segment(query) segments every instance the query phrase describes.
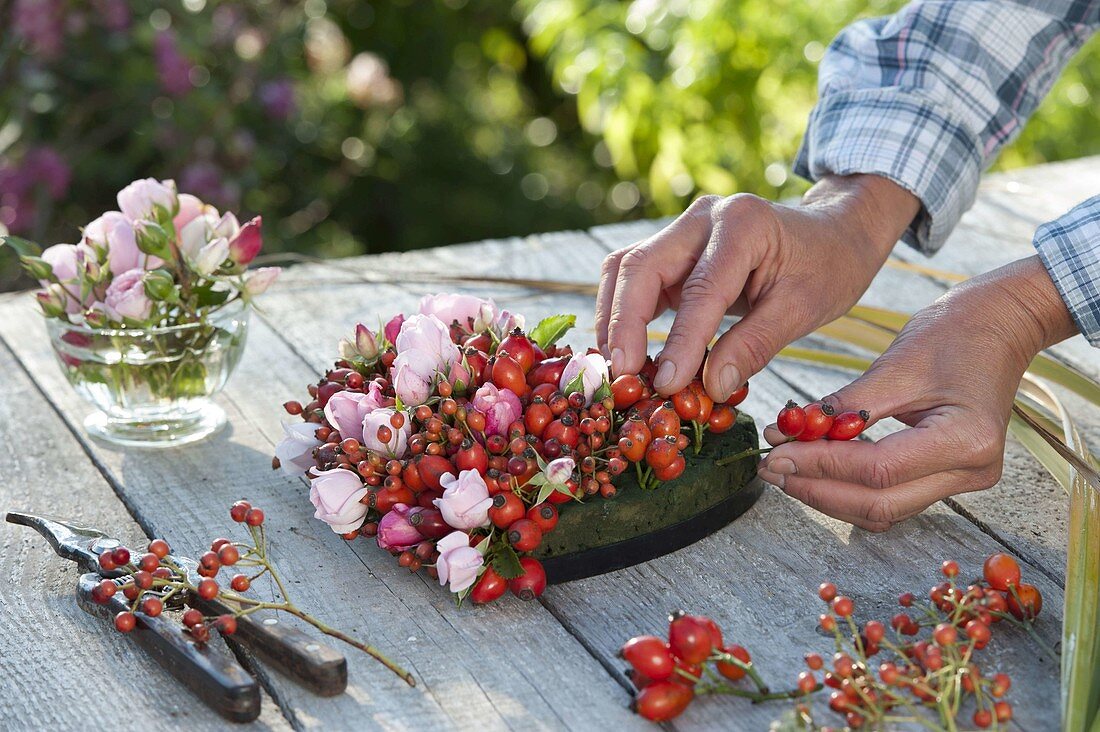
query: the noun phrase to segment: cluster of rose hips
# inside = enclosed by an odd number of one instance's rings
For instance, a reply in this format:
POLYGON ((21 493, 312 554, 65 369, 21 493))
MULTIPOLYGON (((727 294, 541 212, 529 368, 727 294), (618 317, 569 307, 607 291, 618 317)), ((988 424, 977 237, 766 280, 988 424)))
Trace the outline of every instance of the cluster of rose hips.
POLYGON ((667 638, 645 635, 631 638, 620 649, 619 656, 629 664, 626 674, 637 691, 631 706, 636 713, 648 720, 658 722, 667 721, 681 714, 696 697, 715 693, 734 694, 758 701, 794 697, 815 691, 817 687, 772 693, 763 682, 753 664, 750 653, 743 646, 725 643, 721 629, 713 619, 700 615, 691 615, 678 611, 670 615, 667 638), (741 689, 729 684, 748 677, 755 686, 755 690, 741 689))
MULTIPOLYGON (((1011 721, 1013 710, 1004 697, 1012 683, 1007 673, 984 676, 974 655, 990 643, 995 625, 1003 621, 1028 628, 1042 608, 1042 598, 1036 587, 1022 582, 1019 564, 1010 556, 998 552, 985 559, 982 578, 964 586, 958 580, 960 569, 955 561, 945 561, 940 569, 946 580, 930 588, 927 605, 908 592, 897 600, 904 609, 887 624, 873 619, 859 626, 854 619, 855 603, 829 582, 821 583, 817 593, 829 609, 819 617, 820 628, 834 637, 836 651, 829 663, 818 653, 807 653, 793 691, 772 695, 757 678, 757 693, 734 689, 733 693, 759 700, 793 697, 798 728, 818 729, 811 708, 811 694, 824 687, 830 689, 828 705, 851 729, 909 722, 932 727, 931 715, 937 715, 944 728, 954 729, 963 702, 973 701, 972 723, 980 729, 1011 721), (890 656, 876 665, 870 659, 881 654, 890 656), (931 631, 926 638, 918 638, 923 628, 931 631)), ((718 627, 706 617, 680 615, 672 618, 668 641, 647 635, 629 640, 620 653, 631 664, 630 677, 639 690, 634 705, 639 715, 661 722, 681 714, 695 696, 705 693, 732 693, 728 689, 697 684, 708 672, 698 664, 714 660, 719 675, 734 681, 753 673, 749 654, 737 646, 723 647, 718 627)))
POLYGON ((180 619, 189 637, 198 645, 208 643, 214 630, 227 636, 238 632, 238 618, 260 609, 288 612, 325 633, 368 653, 412 686, 416 683, 411 675, 376 649, 328 626, 296 607, 286 595, 284 582, 268 559, 264 526, 265 516, 263 510, 242 499, 232 505, 229 512, 234 521, 247 527, 254 543, 233 542, 224 538, 215 539, 208 550, 199 557, 196 571, 203 578, 193 584, 172 553, 168 542, 158 538, 149 542, 146 553, 137 558, 128 548, 120 546, 99 554, 99 568, 109 575, 92 588, 91 599, 98 604, 107 604, 119 591, 130 603, 129 609, 118 612, 114 618, 115 629, 127 634, 137 628, 138 614, 153 619, 168 610, 181 610, 180 619), (281 601, 262 601, 242 594, 262 575, 269 575, 283 596, 281 601), (221 600, 234 612, 208 616, 195 607, 184 609, 185 604, 193 604, 188 594, 206 601, 221 600), (238 572, 230 578, 228 588, 222 587, 215 578, 224 567, 251 568, 252 574, 238 572))
POLYGON ((686 466, 684 451, 694 444, 694 453, 700 452, 704 432, 720 434, 731 429, 737 418, 736 407, 747 397, 749 388, 747 382, 722 403, 716 404, 706 392, 699 374, 687 387, 665 399, 656 394, 651 385, 656 372, 656 364, 648 356, 640 374, 622 374, 611 383, 611 390, 615 409, 627 415, 618 432, 618 447, 622 457, 636 466, 637 479, 642 487, 654 488, 664 481, 673 480, 682 474, 686 466))
POLYGON ((863 410, 842 412, 838 414, 831 405, 821 402, 815 402, 803 407, 792 400, 779 412, 776 421, 777 429, 790 440, 808 442, 820 439, 839 440, 851 440, 861 434, 870 418, 869 412, 863 410))
MULTIPOLYGON (((184 592, 191 592, 205 600, 213 600, 223 591, 215 578, 222 568, 235 565, 256 566, 263 564, 252 557, 257 555, 256 548, 220 537, 213 542, 210 549, 199 558, 197 572, 202 578, 195 587, 190 585, 183 570, 170 555, 170 546, 162 539, 155 539, 148 543, 146 553, 136 558, 128 548, 121 546, 100 554, 98 561, 101 570, 119 576, 113 579, 104 579, 92 589, 91 597, 96 603, 105 604, 120 591, 131 604, 130 609, 116 613, 113 624, 121 632, 131 632, 136 626, 136 611, 153 618, 161 615, 167 604, 182 604, 184 592)), ((205 643, 210 639, 212 628, 225 635, 231 635, 238 629, 235 615, 227 614, 207 618, 194 607, 182 613, 181 621, 195 643, 205 643)), ((231 506, 230 515, 234 520, 260 530, 265 518, 262 509, 253 507, 246 501, 240 501, 231 506)), ((245 592, 250 586, 253 578, 238 572, 229 582, 234 592, 245 592)))
POLYGON ((747 384, 722 404, 715 405, 698 380, 668 400, 656 396, 651 383, 657 367, 649 358, 641 374, 622 375, 588 397, 582 390, 563 392, 562 377, 573 355, 572 348, 551 345, 543 350, 518 327, 498 342, 487 332, 475 333, 455 321, 449 333, 462 352, 461 368, 471 383, 438 377, 428 401, 406 412, 395 411, 374 435, 379 445, 391 445, 398 430, 409 430, 406 455, 398 458, 367 447, 356 435, 342 435, 326 416, 325 406, 333 396, 343 391, 380 394, 386 405, 396 406, 396 391, 388 376, 397 355, 390 346, 373 358, 344 358, 308 389, 311 399, 306 405, 293 400, 283 405, 287 412, 317 425, 315 436, 322 444, 311 453, 317 470, 353 470, 368 488, 361 501, 370 509, 363 525, 343 537, 378 536, 382 518, 399 506, 423 539, 410 549, 392 550, 401 566, 437 577, 438 541, 453 531, 435 504, 444 492, 443 478, 475 469, 482 477, 493 500, 489 528, 470 530, 471 546, 489 537, 497 542, 486 551, 486 569, 469 595, 476 604, 495 600, 508 590, 524 600, 540 596, 547 582, 540 561, 528 555, 558 523, 558 505, 596 495, 611 499, 617 492, 613 481, 634 462, 640 484, 650 487, 683 474, 686 463, 683 453, 693 442, 685 430, 693 431, 697 451, 704 432, 725 432, 737 420, 735 406, 747 396, 747 384), (521 410, 503 431, 489 426, 486 414, 473 407, 474 392, 487 383, 518 396, 521 410), (556 458, 572 458, 575 470, 561 482, 565 489, 546 493, 532 479, 556 458), (491 560, 508 549, 516 553, 522 571, 505 572, 491 560))
MULTIPOLYGON (((1020 565, 1009 555, 995 553, 985 560, 982 579, 961 587, 958 581, 960 566, 954 561, 944 561, 940 569, 946 580, 930 588, 928 605, 921 606, 912 592, 900 595, 898 604, 907 609, 891 618, 892 638, 882 622, 871 620, 860 629, 852 619, 855 607, 851 599, 839 594, 833 583, 822 583, 818 594, 830 609, 818 619, 823 630, 833 633, 838 643, 831 670, 824 673, 824 684, 832 689, 828 708, 844 716, 849 727, 857 728, 868 722, 876 723, 904 708, 912 715, 921 707, 937 712, 943 725, 953 725, 963 700, 974 699, 973 724, 983 729, 1012 719, 1012 706, 1002 698, 1012 684, 1008 675, 1001 673, 985 678, 974 656, 992 640, 992 628, 1001 621, 1031 623, 1041 610, 1041 596, 1034 586, 1021 583, 1020 565), (891 651, 895 659, 881 663, 874 674, 869 659, 884 650, 891 651), (922 628, 931 628, 930 638, 916 639, 922 628)), ((811 675, 824 667, 824 660, 816 654, 808 654, 805 659, 811 675)))

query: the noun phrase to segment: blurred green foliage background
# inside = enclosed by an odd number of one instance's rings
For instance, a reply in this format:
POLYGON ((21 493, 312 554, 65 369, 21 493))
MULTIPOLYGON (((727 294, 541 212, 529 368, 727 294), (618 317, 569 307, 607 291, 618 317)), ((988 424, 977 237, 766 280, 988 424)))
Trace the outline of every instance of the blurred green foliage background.
MULTIPOLYGON (((769 197, 796 194, 806 186, 789 169, 815 95, 816 67, 833 35, 855 18, 891 13, 903 4, 895 0, 632 0, 304 0, 0 0, 0 227, 46 243, 76 240, 79 227, 113 205, 113 193, 138 176, 174 177, 181 189, 248 216, 263 214, 268 250, 339 256, 530 233, 677 212, 701 192, 751 191, 769 197)), ((1008 168, 1100 152, 1095 113, 1100 86, 1100 42, 1096 39, 1077 58, 1023 134, 997 164, 1008 168)), ((0 252, 0 289, 21 285, 9 252, 0 252)))

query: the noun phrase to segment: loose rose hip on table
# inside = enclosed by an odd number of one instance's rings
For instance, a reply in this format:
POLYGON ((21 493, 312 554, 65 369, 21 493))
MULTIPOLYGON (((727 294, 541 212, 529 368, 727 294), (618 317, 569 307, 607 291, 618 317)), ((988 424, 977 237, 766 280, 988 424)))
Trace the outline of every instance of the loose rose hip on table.
POLYGON ((306 391, 309 397, 284 403, 286 413, 302 421, 286 426, 286 438, 277 446, 274 467, 308 478, 316 517, 346 539, 369 537, 412 572, 423 571, 449 588, 459 601, 471 596, 476 605, 496 600, 508 591, 522 599, 537 599, 546 588, 546 570, 535 555, 579 502, 615 498, 626 475, 644 491, 675 483, 687 470, 689 457, 700 454, 706 437, 731 431, 749 385, 741 386, 724 404, 714 404, 698 379, 667 399, 658 398, 652 386, 652 360, 638 374, 623 374, 611 382, 606 359, 596 351, 578 352, 557 342, 576 320, 573 316, 551 316, 528 328, 525 319, 486 300, 466 295, 445 294, 423 297, 416 313, 393 316, 380 331, 361 323, 339 346, 340 360, 306 391))

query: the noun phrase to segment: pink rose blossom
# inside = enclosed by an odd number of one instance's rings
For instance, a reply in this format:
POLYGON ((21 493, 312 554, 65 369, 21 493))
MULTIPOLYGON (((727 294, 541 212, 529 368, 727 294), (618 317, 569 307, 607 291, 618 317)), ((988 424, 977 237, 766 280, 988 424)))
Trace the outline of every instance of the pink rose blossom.
POLYGON ((458 529, 467 530, 489 525, 488 511, 494 501, 489 494, 487 486, 479 472, 475 470, 462 470, 457 477, 450 474, 443 475, 440 482, 444 489, 443 497, 434 500, 434 504, 440 511, 446 524, 458 529))
POLYGON ((464 328, 482 331, 496 318, 496 307, 492 300, 487 300, 468 295, 455 294, 424 295, 419 304, 419 314, 434 316, 449 327, 456 320, 464 328))
POLYGON ((382 407, 381 398, 381 390, 377 383, 372 381, 369 385, 367 393, 348 391, 337 392, 331 396, 323 409, 327 420, 343 437, 357 437, 363 426, 365 417, 371 412, 382 407))
POLYGON ((118 193, 117 198, 120 210, 132 221, 144 219, 154 219, 155 208, 160 207, 172 214, 177 204, 175 184, 172 180, 160 181, 150 178, 133 181, 118 193))
POLYGON ((283 424, 285 438, 276 446, 275 454, 279 461, 281 470, 287 475, 296 476, 315 466, 315 461, 312 455, 314 449, 323 444, 315 435, 318 425, 311 423, 283 424))
POLYGON ((457 389, 460 385, 466 389, 473 384, 473 377, 470 371, 461 359, 452 364, 450 372, 447 375, 447 380, 457 389))
POLYGON ((160 259, 146 255, 138 248, 133 223, 121 212, 111 211, 105 213, 84 227, 83 238, 85 243, 106 249, 108 254, 108 265, 112 274, 117 275, 132 269, 153 269, 163 264, 160 259))
MULTIPOLYGON (((64 244, 53 245, 42 252, 41 257, 51 268, 54 275, 62 284, 63 290, 71 296, 63 298, 66 312, 70 314, 77 313, 82 309, 80 300, 81 290, 78 279, 88 262, 94 262, 96 258, 90 247, 83 243, 78 245, 64 244)), ((48 284, 48 280, 39 282, 45 288, 48 284)), ((91 300, 90 296, 83 304, 88 305, 91 300)))
POLYGON ((403 503, 395 504, 389 512, 382 516, 378 526, 377 543, 380 548, 389 551, 404 551, 414 547, 423 541, 423 537, 417 529, 408 520, 411 507, 403 503))
POLYGON ((522 411, 522 407, 519 397, 509 389, 500 389, 491 383, 486 383, 474 393, 472 403, 475 409, 485 415, 486 425, 484 431, 486 435, 505 435, 510 424, 520 418, 522 411))
POLYGON ((229 247, 229 257, 238 264, 245 265, 252 261, 258 254, 262 246, 262 217, 257 216, 242 227, 230 238, 229 247))
POLYGON ((141 269, 132 269, 115 277, 107 289, 104 300, 104 307, 108 314, 115 320, 127 319, 137 321, 143 321, 148 318, 152 308, 152 302, 146 293, 144 281, 145 271, 141 269))
POLYGON ((255 297, 265 292, 277 279, 281 273, 281 267, 263 267, 249 271, 244 277, 244 293, 250 297, 255 297))
POLYGON ((562 457, 553 460, 547 464, 543 472, 548 482, 552 484, 565 484, 572 476, 576 466, 574 459, 570 457, 562 457))
POLYGON ((310 501, 316 508, 315 517, 327 523, 335 533, 342 534, 357 530, 363 524, 369 508, 359 502, 367 492, 367 488, 354 472, 340 468, 326 471, 316 471, 310 486, 310 501))
POLYGON ((438 578, 441 586, 448 584, 451 592, 458 593, 472 586, 476 580, 484 563, 484 558, 481 553, 469 545, 469 535, 460 531, 455 531, 438 541, 436 547, 440 554, 435 564, 438 574, 438 578))
POLYGON ((397 395, 405 405, 412 407, 418 406, 426 402, 431 395, 433 382, 437 366, 435 360, 426 352, 418 350, 411 350, 398 354, 391 368, 391 379, 397 395))
POLYGON ((451 364, 460 358, 460 352, 456 344, 451 340, 449 327, 434 315, 414 315, 404 321, 395 342, 398 355, 405 351, 414 350, 422 351, 433 357, 438 370, 445 373, 449 371, 451 364))
POLYGON ((374 333, 361 323, 356 325, 355 336, 355 347, 360 356, 367 359, 372 359, 378 356, 379 350, 377 340, 374 333))
POLYGON ((411 435, 412 421, 407 415, 401 428, 393 428, 390 420, 396 410, 389 408, 378 408, 367 414, 363 422, 363 437, 362 444, 368 449, 393 458, 404 458, 407 451, 407 439, 411 435), (391 432, 391 438, 388 442, 384 443, 377 437, 378 427, 386 426, 391 432))
POLYGON ((177 235, 182 231, 183 227, 206 212, 207 206, 200 199, 193 195, 189 194, 181 194, 178 196, 179 206, 179 211, 173 220, 177 235))
POLYGON ((609 373, 606 359, 601 354, 575 354, 566 366, 558 386, 563 392, 568 384, 576 378, 578 374, 582 374, 582 390, 584 394, 586 405, 591 403, 594 394, 608 379, 609 373))
POLYGON ((391 344, 395 343, 405 319, 404 314, 396 314, 384 327, 384 335, 386 340, 391 344))

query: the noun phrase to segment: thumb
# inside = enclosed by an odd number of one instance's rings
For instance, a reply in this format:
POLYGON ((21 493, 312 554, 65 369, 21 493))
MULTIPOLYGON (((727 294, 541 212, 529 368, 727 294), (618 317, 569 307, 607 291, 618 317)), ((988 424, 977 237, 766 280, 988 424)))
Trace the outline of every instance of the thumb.
POLYGON ((919 387, 912 383, 913 379, 904 370, 899 374, 897 369, 892 369, 879 357, 864 374, 846 386, 829 395, 820 400, 832 406, 838 412, 866 410, 870 416, 868 425, 907 410, 910 400, 909 396, 918 392, 919 387))
POLYGON ((710 352, 704 367, 703 380, 707 392, 717 402, 723 402, 753 375, 762 370, 778 351, 800 335, 795 329, 803 325, 792 321, 792 309, 780 303, 781 298, 772 297, 761 302, 717 340, 710 352))

